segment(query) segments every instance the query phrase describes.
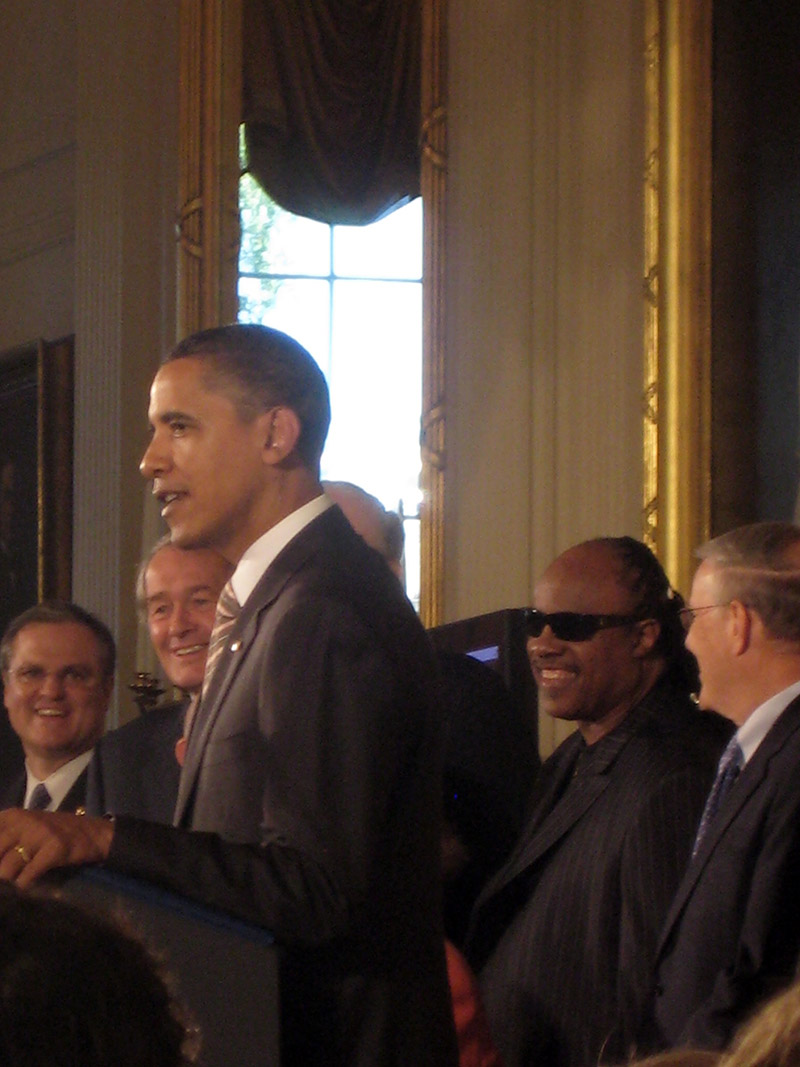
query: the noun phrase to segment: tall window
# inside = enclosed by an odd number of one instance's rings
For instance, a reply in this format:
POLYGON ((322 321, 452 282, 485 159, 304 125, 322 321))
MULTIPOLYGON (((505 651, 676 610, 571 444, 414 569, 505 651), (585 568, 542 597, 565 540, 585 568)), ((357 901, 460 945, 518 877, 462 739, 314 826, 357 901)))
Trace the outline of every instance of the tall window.
POLYGON ((378 498, 387 508, 402 513, 406 535, 406 581, 409 598, 418 606, 420 574, 419 519, 421 461, 419 441, 421 406, 422 344, 422 206, 419 198, 369 226, 331 226, 293 215, 274 204, 247 172, 239 182, 242 237, 239 264, 239 321, 263 323, 291 334, 311 352, 325 374, 331 394, 332 422, 322 462, 322 479, 352 481, 378 498))

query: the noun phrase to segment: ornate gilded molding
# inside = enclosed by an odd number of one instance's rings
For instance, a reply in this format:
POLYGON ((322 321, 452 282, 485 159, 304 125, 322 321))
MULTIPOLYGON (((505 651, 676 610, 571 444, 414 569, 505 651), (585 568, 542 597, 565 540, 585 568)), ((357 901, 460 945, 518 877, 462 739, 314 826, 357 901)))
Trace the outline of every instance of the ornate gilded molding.
POLYGON ((644 306, 644 406, 643 537, 657 552, 674 585, 685 592, 691 583, 694 548, 709 536, 710 512, 711 308, 711 0, 646 0, 645 84, 646 104, 644 203, 645 221, 644 306))
POLYGON ((438 106, 422 121, 420 138, 421 154, 434 167, 441 170, 446 170, 446 158, 444 154, 439 152, 435 146, 433 131, 435 127, 446 123, 447 115, 445 106, 438 106))
POLYGON ((446 27, 447 9, 446 0, 425 0, 422 6, 422 60, 421 185, 424 207, 423 312, 423 409, 421 430, 423 499, 421 509, 421 580, 420 613, 424 625, 429 627, 444 621, 444 524, 446 449, 445 363, 445 262, 447 126, 446 121, 446 27))
POLYGON ((178 254, 178 336, 236 319, 239 230, 238 195, 238 131, 241 113, 241 0, 180 0, 180 86, 178 254))
POLYGON ((653 551, 657 549, 658 511, 658 383, 659 369, 658 300, 659 264, 659 173, 660 75, 659 0, 645 0, 645 161, 644 184, 644 290, 645 304, 643 418, 643 540, 653 551))

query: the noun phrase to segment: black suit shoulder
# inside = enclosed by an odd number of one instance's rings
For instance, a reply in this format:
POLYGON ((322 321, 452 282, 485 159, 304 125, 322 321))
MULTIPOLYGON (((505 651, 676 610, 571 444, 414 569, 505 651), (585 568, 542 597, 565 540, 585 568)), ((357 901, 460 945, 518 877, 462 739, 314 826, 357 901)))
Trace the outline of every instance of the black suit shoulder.
POLYGON ((186 701, 157 708, 106 734, 98 743, 89 767, 86 806, 89 814, 100 815, 108 813, 131 816, 162 823, 171 823, 176 800, 180 770, 175 757, 175 745, 182 732, 186 701))
POLYGON ((686 872, 669 911, 660 941, 652 1016, 644 1026, 645 1043, 656 1048, 685 1042, 711 1048, 723 1048, 738 1025, 758 1002, 793 980, 800 946, 800 914, 795 904, 800 887, 800 793, 797 788, 797 769, 800 762, 800 699, 791 702, 768 732, 727 795, 686 872))
MULTIPOLYGON (((85 808, 88 776, 88 769, 84 769, 64 798, 57 810, 72 813, 85 808)), ((15 807, 21 807, 24 803, 27 784, 27 773, 23 770, 8 786, 6 790, 0 792, 0 810, 15 807)))
POLYGON ((621 1060, 637 1026, 639 1012, 648 990, 658 935, 686 862, 722 744, 716 725, 703 717, 686 696, 661 683, 613 731, 589 747, 577 733, 568 738, 544 764, 535 784, 529 821, 511 857, 483 893, 474 912, 467 948, 469 961, 478 970, 489 1020, 505 1062, 513 1066, 531 1061, 571 1067, 597 1061, 601 1051, 621 1060))
POLYGON ((7 713, 2 706, 2 687, 0 684, 0 795, 4 795, 8 791, 24 769, 24 754, 20 740, 10 725, 7 713))
POLYGON ((26 775, 24 769, 20 772, 19 770, 0 790, 0 810, 4 810, 10 808, 20 807, 24 801, 26 786, 26 775))
MULTIPOLYGON (((334 506, 308 526, 299 537, 289 544, 265 574, 264 581, 271 586, 282 569, 292 576, 305 595, 316 595, 349 613, 358 614, 372 631, 391 643, 391 635, 397 625, 403 625, 405 639, 413 635, 415 644, 425 648, 426 659, 433 663, 432 648, 416 614, 396 578, 381 555, 367 545, 353 529, 338 507, 334 506), (309 563, 297 567, 297 554, 303 555, 309 563)), ((259 587, 253 593, 254 602, 259 602, 259 587)))
POLYGON ((269 565, 243 605, 192 729, 181 778, 173 828, 119 819, 107 866, 154 881, 270 928, 281 947, 282 1063, 449 1065, 456 1060, 445 968, 440 892, 440 741, 433 685, 436 666, 427 635, 387 564, 362 541, 334 506, 302 529, 269 565))

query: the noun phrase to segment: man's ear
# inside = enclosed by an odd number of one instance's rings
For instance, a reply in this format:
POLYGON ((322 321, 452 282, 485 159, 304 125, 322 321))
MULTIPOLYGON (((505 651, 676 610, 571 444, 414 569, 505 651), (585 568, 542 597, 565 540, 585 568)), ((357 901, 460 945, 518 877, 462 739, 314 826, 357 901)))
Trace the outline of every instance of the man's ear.
POLYGON ((739 655, 746 651, 750 645, 752 637, 753 619, 747 606, 738 600, 732 600, 728 606, 729 614, 727 622, 727 627, 734 654, 739 655))
POLYGON ((636 623, 636 644, 634 650, 634 655, 641 657, 648 655, 654 648, 660 635, 661 629, 660 623, 654 618, 642 620, 636 623))
POLYGON ((271 465, 276 465, 282 462, 294 452, 301 433, 301 424, 298 416, 290 407, 275 407, 258 418, 263 426, 263 453, 265 462, 271 465))

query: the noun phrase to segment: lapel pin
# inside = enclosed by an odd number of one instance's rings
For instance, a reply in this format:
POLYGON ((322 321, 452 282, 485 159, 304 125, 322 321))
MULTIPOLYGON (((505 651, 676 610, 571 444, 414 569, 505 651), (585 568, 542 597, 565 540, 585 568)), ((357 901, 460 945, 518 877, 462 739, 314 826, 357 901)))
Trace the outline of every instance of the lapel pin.
POLYGON ((241 641, 237 640, 231 643, 230 650, 232 653, 238 651, 241 645, 241 641))

